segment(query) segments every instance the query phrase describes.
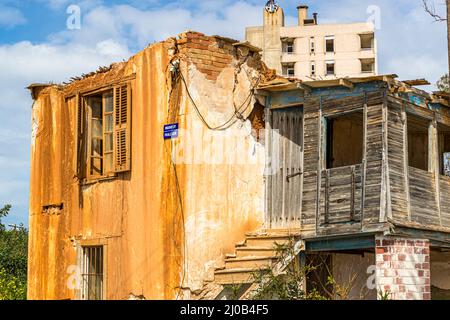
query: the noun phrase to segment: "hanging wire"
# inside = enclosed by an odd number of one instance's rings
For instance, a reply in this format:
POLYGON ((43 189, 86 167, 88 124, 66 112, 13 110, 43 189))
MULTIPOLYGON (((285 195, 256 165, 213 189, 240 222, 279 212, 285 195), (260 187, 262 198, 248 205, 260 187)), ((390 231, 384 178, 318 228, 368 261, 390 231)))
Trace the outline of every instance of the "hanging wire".
POLYGON ((229 128, 237 122, 238 120, 243 118, 242 113, 246 111, 249 107, 254 96, 254 91, 258 86, 261 80, 261 75, 255 85, 251 89, 249 94, 242 104, 237 109, 235 105, 235 110, 232 116, 227 121, 222 124, 218 126, 212 126, 207 122, 205 118, 202 114, 197 105, 190 92, 184 76, 182 72, 178 69, 180 77, 185 88, 188 96, 193 105, 196 112, 198 116, 205 126, 209 129, 215 131, 223 131, 229 128), (244 106, 246 108, 243 110, 244 106))
MULTIPOLYGON (((220 125, 214 127, 209 124, 199 109, 189 90, 187 83, 183 74, 179 68, 179 61, 170 62, 166 70, 170 67, 170 71, 173 75, 176 71, 177 75, 176 82, 180 78, 185 88, 190 101, 191 101, 198 116, 204 125, 209 129, 215 131, 223 131, 229 128, 241 119, 243 119, 242 113, 248 109, 254 96, 254 91, 258 86, 261 80, 261 75, 258 79, 255 85, 251 89, 249 94, 244 101, 238 108, 234 104, 234 113, 227 121, 220 125)), ((171 153, 168 149, 165 143, 165 149, 168 157, 170 158, 175 177, 176 189, 181 212, 181 216, 183 227, 184 247, 183 245, 184 264, 180 286, 175 300, 178 300, 183 290, 183 286, 186 278, 186 269, 188 268, 187 251, 188 252, 185 225, 185 215, 179 179, 176 164, 173 159, 171 153)), ((171 141, 171 150, 173 150, 173 144, 171 141)))

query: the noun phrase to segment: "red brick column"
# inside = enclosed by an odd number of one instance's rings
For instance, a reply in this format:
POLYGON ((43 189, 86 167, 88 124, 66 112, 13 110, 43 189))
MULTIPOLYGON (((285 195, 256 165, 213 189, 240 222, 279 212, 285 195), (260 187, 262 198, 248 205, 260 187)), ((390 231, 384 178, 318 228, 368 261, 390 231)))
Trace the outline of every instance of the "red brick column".
POLYGON ((431 300, 430 281, 430 255, 429 240, 383 237, 376 237, 376 286, 378 292, 389 293, 389 300, 431 300))

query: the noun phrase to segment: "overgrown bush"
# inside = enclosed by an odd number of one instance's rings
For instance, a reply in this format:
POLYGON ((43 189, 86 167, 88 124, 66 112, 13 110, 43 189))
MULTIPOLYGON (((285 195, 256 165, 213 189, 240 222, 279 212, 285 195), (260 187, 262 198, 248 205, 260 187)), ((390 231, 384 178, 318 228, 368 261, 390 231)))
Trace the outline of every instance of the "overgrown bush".
POLYGON ((279 274, 275 273, 274 268, 262 269, 252 275, 254 279, 253 283, 257 285, 253 293, 253 299, 258 300, 326 300, 327 298, 323 296, 315 289, 305 292, 303 285, 308 274, 314 271, 317 267, 310 265, 302 266, 295 251, 295 242, 292 238, 287 244, 275 244, 277 261, 290 261, 284 270, 279 274))
POLYGON ((345 300, 349 299, 350 293, 354 287, 357 274, 352 274, 345 283, 341 283, 334 278, 325 258, 319 255, 317 259, 312 262, 301 264, 298 254, 295 249, 295 242, 293 238, 286 244, 282 245, 276 244, 275 246, 277 261, 284 261, 288 264, 282 272, 273 271, 277 268, 262 269, 254 273, 253 278, 253 284, 256 285, 254 290, 251 295, 256 300, 333 300, 337 299, 341 300, 345 300), (306 291, 304 287, 307 278, 320 272, 325 273, 326 276, 323 282, 315 283, 306 291))
POLYGON ((26 300, 26 283, 22 282, 17 278, 7 273, 4 269, 0 269, 0 300, 26 300))
POLYGON ((0 300, 21 300, 26 299, 27 265, 28 237, 28 230, 22 225, 13 227, 9 229, 2 223, 2 218, 7 217, 12 206, 8 205, 1 209, 0 210, 0 300))

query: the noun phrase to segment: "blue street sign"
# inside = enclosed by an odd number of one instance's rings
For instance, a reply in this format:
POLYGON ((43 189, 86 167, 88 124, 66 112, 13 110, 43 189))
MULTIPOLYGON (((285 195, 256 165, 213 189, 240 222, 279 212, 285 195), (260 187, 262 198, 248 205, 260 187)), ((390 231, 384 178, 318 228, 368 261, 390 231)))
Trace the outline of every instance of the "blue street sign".
POLYGON ((164 139, 171 139, 178 138, 179 128, 178 122, 174 124, 164 125, 164 139))

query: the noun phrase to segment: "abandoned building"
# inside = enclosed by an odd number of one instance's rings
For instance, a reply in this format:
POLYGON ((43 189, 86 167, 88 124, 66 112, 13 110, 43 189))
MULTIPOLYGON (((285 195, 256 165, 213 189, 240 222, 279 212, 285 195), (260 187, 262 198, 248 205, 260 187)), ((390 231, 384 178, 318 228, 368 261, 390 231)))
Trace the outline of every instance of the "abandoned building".
POLYGON ((263 26, 251 27, 246 28, 246 40, 256 47, 262 48, 262 54, 263 60, 269 68, 275 69, 279 75, 298 78, 305 81, 314 80, 323 80, 344 77, 355 77, 372 76, 377 74, 377 50, 374 24, 369 22, 353 23, 325 24, 319 23, 318 13, 314 13, 310 18, 309 9, 307 5, 301 5, 297 6, 298 16, 298 26, 285 26, 285 18, 283 10, 274 0, 270 0, 264 9, 263 18, 263 26))
POLYGON ((303 283, 306 291, 329 273, 339 282, 352 284, 348 299, 378 299, 380 292, 394 299, 429 299, 448 294, 450 265, 450 177, 450 108, 443 96, 426 93, 416 88, 420 81, 401 82, 393 75, 314 81, 303 81, 279 77, 262 62, 259 49, 245 42, 187 31, 177 37, 150 46, 128 60, 77 78, 66 84, 34 84, 29 87, 33 97, 32 122, 29 269, 28 295, 30 299, 215 299, 230 298, 230 286, 240 284, 239 299, 251 298, 254 271, 271 269, 280 274, 290 261, 278 260, 275 245, 295 241, 295 253, 291 258, 306 264, 322 259, 321 269, 303 283))

